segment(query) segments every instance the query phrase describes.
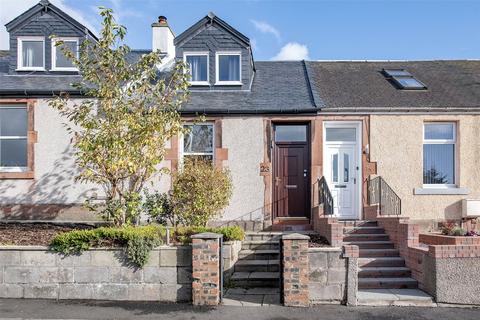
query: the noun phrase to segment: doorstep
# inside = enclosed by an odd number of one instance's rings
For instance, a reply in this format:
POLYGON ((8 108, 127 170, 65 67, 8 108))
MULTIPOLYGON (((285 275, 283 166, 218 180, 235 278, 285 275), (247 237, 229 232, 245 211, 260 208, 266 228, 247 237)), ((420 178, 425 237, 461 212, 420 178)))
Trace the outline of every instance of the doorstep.
POLYGON ((432 297, 421 290, 417 289, 363 289, 358 291, 357 300, 358 298, 358 305, 365 306, 403 306, 426 307, 433 307, 437 306, 432 297))
POLYGON ((277 288, 231 288, 226 290, 226 292, 222 300, 222 305, 233 306, 265 306, 280 305, 280 290, 277 288))

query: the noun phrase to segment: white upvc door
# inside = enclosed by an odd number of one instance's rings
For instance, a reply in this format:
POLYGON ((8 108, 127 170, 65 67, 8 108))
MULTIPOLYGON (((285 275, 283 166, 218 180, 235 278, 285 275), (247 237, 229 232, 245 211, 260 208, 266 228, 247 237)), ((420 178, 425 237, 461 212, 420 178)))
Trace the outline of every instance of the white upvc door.
POLYGON ((360 146, 359 139, 360 125, 355 123, 331 122, 325 122, 324 129, 324 175, 332 195, 334 204, 334 215, 341 219, 357 219, 360 217, 361 199, 360 195, 361 189, 361 166, 359 160, 361 156, 359 146, 360 146))

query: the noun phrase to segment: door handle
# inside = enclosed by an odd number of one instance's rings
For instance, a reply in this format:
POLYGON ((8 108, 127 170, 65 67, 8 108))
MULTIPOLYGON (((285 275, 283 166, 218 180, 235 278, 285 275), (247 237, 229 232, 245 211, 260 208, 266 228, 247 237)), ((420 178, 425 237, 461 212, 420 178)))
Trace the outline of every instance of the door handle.
POLYGON ((307 177, 307 173, 308 171, 309 170, 305 169, 303 171, 303 176, 306 177, 307 177))

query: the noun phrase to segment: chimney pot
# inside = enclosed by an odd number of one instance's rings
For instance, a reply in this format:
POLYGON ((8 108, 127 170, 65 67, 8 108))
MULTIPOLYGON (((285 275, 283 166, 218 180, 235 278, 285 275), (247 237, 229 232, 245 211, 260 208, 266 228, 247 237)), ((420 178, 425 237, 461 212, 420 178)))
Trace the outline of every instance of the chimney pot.
POLYGON ((167 24, 167 19, 166 17, 162 15, 163 16, 159 16, 158 19, 158 23, 163 24, 167 24))

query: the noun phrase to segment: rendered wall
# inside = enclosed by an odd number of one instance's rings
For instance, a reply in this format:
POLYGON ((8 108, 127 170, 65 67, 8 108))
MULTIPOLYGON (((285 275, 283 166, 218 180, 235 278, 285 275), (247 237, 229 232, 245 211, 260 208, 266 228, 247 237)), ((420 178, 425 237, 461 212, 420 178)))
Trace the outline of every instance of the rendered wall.
POLYGON ((123 261, 123 254, 121 250, 98 249, 87 251, 80 255, 69 256, 65 257, 61 255, 47 251, 46 247, 0 247, 0 298, 81 299, 104 300, 136 300, 165 301, 174 302, 191 300, 192 276, 192 260, 190 247, 161 247, 151 252, 149 261, 143 269, 137 269, 126 266, 123 261))
MULTIPOLYGON (((14 179, 0 180, 0 206, 4 209, 0 211, 0 218, 49 220, 53 219, 76 220, 84 220, 99 219, 86 213, 82 206, 84 200, 96 193, 99 197, 103 194, 102 189, 92 184, 87 184, 73 181, 78 172, 73 156, 71 144, 71 138, 63 124, 65 120, 59 115, 57 111, 50 107, 47 99, 39 99, 36 104, 34 113, 35 121, 34 129, 38 134, 38 140, 34 148, 34 169, 35 179, 14 179), (12 204, 24 206, 15 206, 6 210, 3 208, 12 204)), ((170 177, 163 175, 152 179, 154 187, 161 191, 168 190, 170 183, 170 177)), ((170 161, 166 161, 161 165, 170 168, 170 161)))
POLYGON ((416 220, 442 219, 461 219, 461 198, 480 198, 480 167, 477 162, 480 157, 480 116, 422 115, 372 115, 370 122, 370 149, 371 161, 377 162, 377 174, 384 178, 402 200, 402 214, 416 220), (470 189, 469 195, 414 195, 413 188, 421 188, 423 183, 423 124, 427 121, 457 121, 457 170, 456 174, 458 187, 470 189))
POLYGON ((233 194, 229 205, 220 220, 231 220, 240 219, 247 220, 262 219, 263 215, 264 197, 264 183, 259 171, 259 166, 263 159, 264 150, 263 131, 263 119, 259 117, 257 118, 236 118, 224 118, 222 121, 222 147, 228 149, 228 160, 224 161, 224 165, 230 169, 234 187, 233 194))

